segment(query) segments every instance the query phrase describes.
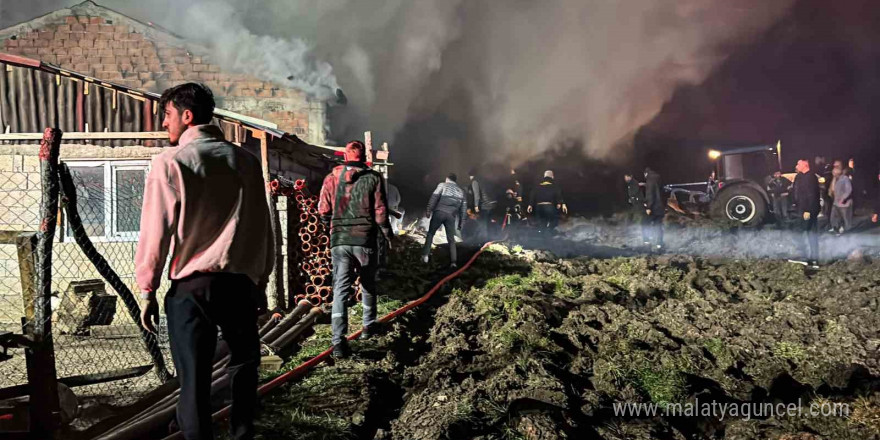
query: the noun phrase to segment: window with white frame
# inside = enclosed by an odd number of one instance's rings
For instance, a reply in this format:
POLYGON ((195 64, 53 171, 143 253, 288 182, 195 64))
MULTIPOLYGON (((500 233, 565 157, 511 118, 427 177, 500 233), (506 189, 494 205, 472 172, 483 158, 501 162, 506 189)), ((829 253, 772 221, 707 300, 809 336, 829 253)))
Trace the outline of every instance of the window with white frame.
MULTIPOLYGON (((65 160, 71 172, 77 192, 77 207, 87 234, 95 241, 136 241, 138 237, 145 182, 150 162, 146 160, 123 161, 107 160, 89 161, 65 160)), ((66 231, 66 237, 72 237, 72 231, 68 223, 66 231)))

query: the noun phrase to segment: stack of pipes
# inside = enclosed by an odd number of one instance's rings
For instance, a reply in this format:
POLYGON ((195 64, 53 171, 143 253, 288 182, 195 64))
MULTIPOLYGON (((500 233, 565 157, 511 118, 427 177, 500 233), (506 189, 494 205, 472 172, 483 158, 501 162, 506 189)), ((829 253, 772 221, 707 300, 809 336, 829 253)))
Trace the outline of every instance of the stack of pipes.
MULTIPOLYGON (((282 318, 275 316, 259 329, 260 338, 264 351, 270 351, 277 354, 286 355, 296 351, 300 342, 313 333, 312 328, 322 311, 319 307, 314 307, 306 300, 300 302, 287 316, 282 318)), ((152 434, 160 433, 166 430, 175 413, 180 391, 178 382, 177 386, 165 387, 163 396, 153 396, 155 402, 130 418, 105 431, 99 440, 130 440, 147 438, 152 434)), ((229 385, 229 377, 226 367, 230 359, 229 347, 220 339, 215 352, 211 388, 211 395, 215 396, 229 385)))
MULTIPOLYGON (((320 220, 317 210, 318 198, 310 193, 306 187, 305 181, 301 179, 294 181, 292 187, 283 185, 277 178, 269 184, 274 193, 293 198, 299 214, 295 218, 296 212, 289 212, 289 221, 297 221, 298 230, 299 246, 294 246, 298 262, 295 268, 291 266, 290 270, 295 272, 304 291, 294 296, 294 302, 305 300, 314 306, 319 306, 323 304, 331 304, 333 299, 332 276, 332 268, 330 250, 330 233, 320 220)), ((356 280, 356 300, 360 302, 360 289, 356 280)))

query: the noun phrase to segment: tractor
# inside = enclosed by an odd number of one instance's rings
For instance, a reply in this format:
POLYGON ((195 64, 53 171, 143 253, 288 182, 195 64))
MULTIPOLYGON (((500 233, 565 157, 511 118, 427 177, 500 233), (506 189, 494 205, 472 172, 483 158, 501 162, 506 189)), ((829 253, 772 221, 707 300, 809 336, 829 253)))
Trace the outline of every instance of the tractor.
MULTIPOLYGON (((669 206, 679 212, 696 211, 702 213, 708 212, 710 218, 737 221, 747 226, 756 226, 763 223, 772 207, 770 196, 766 191, 767 184, 775 171, 780 170, 780 152, 781 144, 775 145, 761 145, 722 150, 709 150, 709 157, 715 161, 714 181, 668 185, 664 187, 669 193, 669 206)), ((793 180, 794 174, 785 174, 786 179, 793 180)))

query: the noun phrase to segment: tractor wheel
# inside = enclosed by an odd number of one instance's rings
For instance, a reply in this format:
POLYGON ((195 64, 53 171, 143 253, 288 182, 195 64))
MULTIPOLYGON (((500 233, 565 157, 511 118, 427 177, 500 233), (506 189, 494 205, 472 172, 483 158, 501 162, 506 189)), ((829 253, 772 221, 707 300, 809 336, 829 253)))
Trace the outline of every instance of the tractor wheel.
POLYGON ((720 193, 713 202, 712 207, 712 217, 717 219, 732 220, 737 221, 747 226, 756 226, 762 224, 767 213, 767 205, 764 199, 760 193, 754 189, 744 185, 740 185, 727 188, 720 193))

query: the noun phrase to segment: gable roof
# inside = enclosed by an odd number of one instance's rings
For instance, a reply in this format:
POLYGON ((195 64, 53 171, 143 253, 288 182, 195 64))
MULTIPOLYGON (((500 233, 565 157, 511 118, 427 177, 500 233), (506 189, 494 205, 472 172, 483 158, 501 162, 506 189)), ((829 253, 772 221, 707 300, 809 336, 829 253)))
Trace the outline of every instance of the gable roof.
POLYGON ((101 17, 114 23, 129 25, 137 32, 156 40, 179 46, 193 46, 192 42, 187 42, 181 37, 166 29, 151 22, 144 22, 118 12, 114 10, 98 4, 91 0, 87 0, 67 8, 59 9, 27 21, 10 26, 0 30, 0 41, 24 33, 36 30, 55 23, 69 16, 101 17))

